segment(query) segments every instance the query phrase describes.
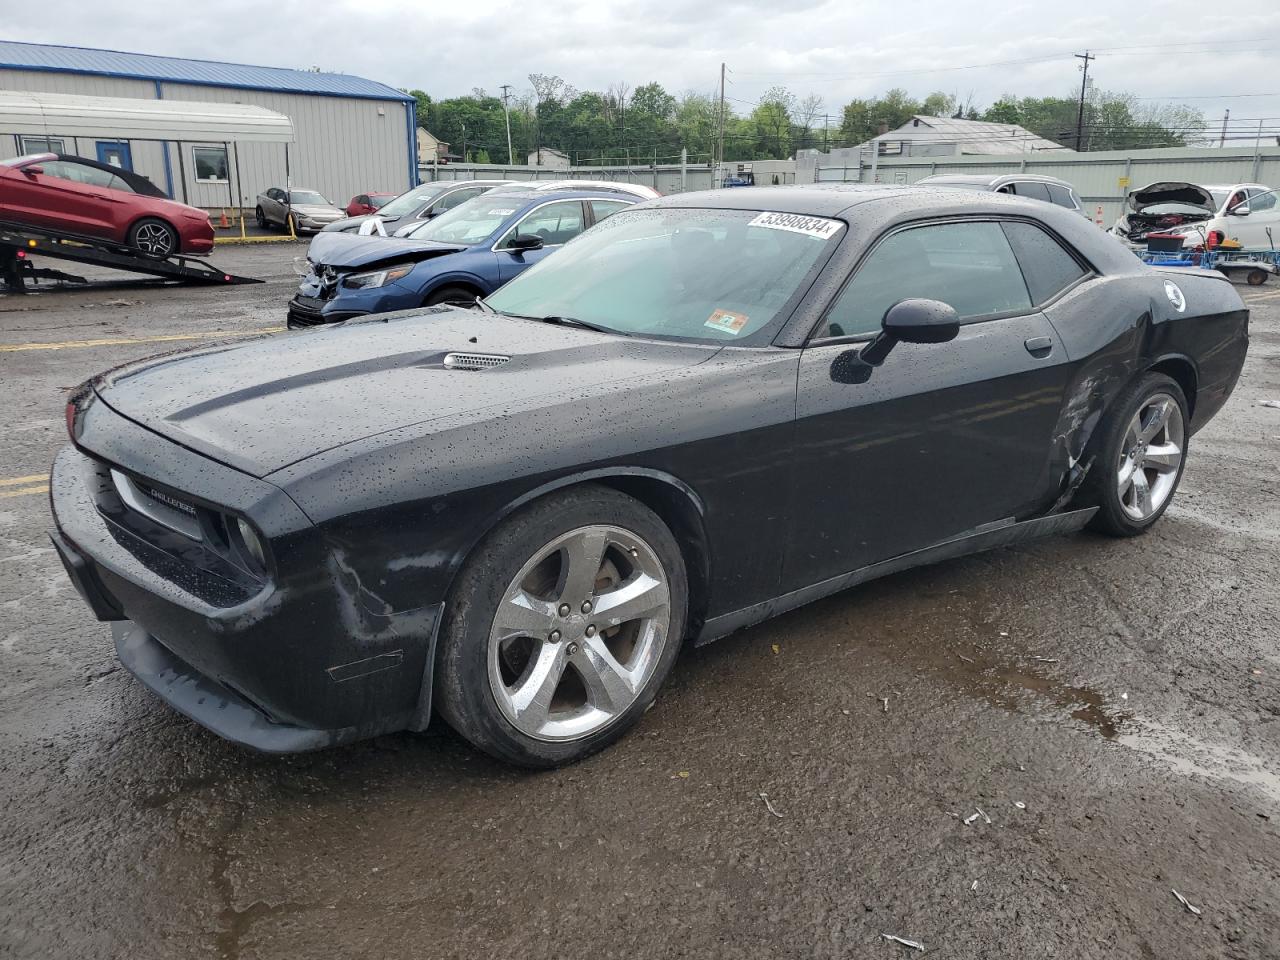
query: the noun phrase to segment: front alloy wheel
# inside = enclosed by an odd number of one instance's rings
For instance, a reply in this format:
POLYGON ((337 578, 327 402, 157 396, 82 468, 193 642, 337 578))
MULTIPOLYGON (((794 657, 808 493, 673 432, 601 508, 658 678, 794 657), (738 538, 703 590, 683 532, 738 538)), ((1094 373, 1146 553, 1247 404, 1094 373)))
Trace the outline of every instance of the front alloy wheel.
POLYGON ((605 485, 584 484, 544 497, 521 508, 485 536, 459 573, 443 611, 433 680, 433 704, 454 729, 474 745, 503 760, 528 767, 551 767, 579 760, 619 739, 648 710, 678 654, 685 628, 688 594, 684 558, 671 530, 657 514, 637 500, 605 485))
POLYGON ((671 621, 670 596, 663 567, 652 547, 630 532, 611 525, 594 525, 573 530, 545 545, 515 576, 498 607, 489 636, 489 684, 502 714, 521 732, 537 740, 556 741, 581 739, 606 728, 632 706, 655 670, 668 639, 671 621))

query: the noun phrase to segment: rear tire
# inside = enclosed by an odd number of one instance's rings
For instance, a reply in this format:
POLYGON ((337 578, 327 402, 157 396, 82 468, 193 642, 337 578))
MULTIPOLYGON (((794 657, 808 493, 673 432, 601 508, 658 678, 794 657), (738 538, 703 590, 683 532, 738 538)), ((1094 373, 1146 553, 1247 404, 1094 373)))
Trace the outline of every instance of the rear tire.
POLYGON ((178 235, 175 229, 165 221, 155 218, 145 218, 140 220, 131 227, 127 238, 129 247, 142 255, 157 259, 166 259, 180 252, 180 244, 178 235))
POLYGON ((446 286, 432 292, 424 301, 424 306, 432 306, 445 304, 469 307, 474 306, 477 295, 474 291, 460 286, 446 286))
POLYGON ((1178 383, 1164 374, 1147 373, 1119 395, 1099 429, 1096 459, 1080 491, 1077 501, 1081 507, 1098 506, 1089 528, 1114 536, 1129 537, 1145 533, 1162 515, 1173 498, 1185 467, 1190 421, 1187 399, 1178 383))
POLYGON ((669 529, 656 514, 634 499, 606 487, 589 484, 543 498, 517 512, 489 534, 465 564, 443 612, 434 679, 434 704, 446 721, 474 746, 501 760, 532 768, 547 768, 577 761, 618 740, 648 710, 680 651, 687 609, 687 583, 682 555, 669 529))
POLYGON ((262 207, 258 206, 255 211, 255 215, 258 227, 263 230, 271 228, 262 207))

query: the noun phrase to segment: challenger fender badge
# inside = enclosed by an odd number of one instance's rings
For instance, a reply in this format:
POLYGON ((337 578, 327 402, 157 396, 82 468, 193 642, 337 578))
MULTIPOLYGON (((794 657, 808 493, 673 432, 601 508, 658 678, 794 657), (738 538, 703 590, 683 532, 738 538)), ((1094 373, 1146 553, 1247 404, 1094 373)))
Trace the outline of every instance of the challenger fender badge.
POLYGON ((1167 279, 1164 283, 1165 294, 1177 312, 1182 313, 1185 309, 1186 305, 1185 296, 1177 284, 1167 279))

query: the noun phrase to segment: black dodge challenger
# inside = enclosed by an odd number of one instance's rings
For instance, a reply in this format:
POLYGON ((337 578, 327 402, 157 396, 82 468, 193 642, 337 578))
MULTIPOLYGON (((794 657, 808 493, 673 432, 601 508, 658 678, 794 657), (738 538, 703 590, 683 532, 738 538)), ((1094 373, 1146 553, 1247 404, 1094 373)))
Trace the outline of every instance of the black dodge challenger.
POLYGON ((53 540, 80 594, 113 629, 120 661, 169 704, 226 738, 267 751, 299 751, 426 725, 435 710, 475 746, 516 764, 545 767, 583 757, 620 737, 652 703, 684 640, 707 641, 885 573, 1085 525, 1123 537, 1143 533, 1164 513, 1179 483, 1190 439, 1230 395, 1246 355, 1248 312, 1231 284, 1209 271, 1154 271, 1077 213, 1017 198, 934 188, 751 188, 667 197, 614 215, 471 309, 439 307, 164 356, 116 369, 80 387, 66 409, 71 441, 52 467, 53 540))

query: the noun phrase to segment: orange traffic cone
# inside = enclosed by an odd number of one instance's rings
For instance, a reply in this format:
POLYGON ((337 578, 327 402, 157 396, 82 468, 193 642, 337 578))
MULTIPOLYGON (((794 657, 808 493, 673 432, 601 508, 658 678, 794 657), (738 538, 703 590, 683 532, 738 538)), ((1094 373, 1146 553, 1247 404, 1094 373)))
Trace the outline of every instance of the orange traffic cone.
POLYGON ((223 208, 219 226, 223 229, 230 229, 230 223, 228 219, 226 208, 223 208))

